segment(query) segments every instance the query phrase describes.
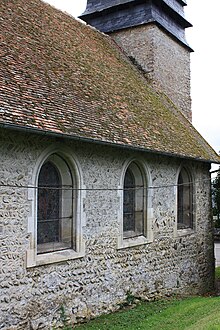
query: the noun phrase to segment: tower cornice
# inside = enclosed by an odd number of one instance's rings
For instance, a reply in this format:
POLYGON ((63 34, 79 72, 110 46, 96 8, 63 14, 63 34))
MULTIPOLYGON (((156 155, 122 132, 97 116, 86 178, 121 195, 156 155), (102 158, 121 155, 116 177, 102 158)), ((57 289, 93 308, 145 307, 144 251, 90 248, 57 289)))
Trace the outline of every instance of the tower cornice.
POLYGON ((99 0, 88 0, 87 8, 80 18, 89 24, 95 27, 102 32, 109 33, 132 27, 138 26, 150 23, 154 23, 160 26, 191 51, 192 51, 185 38, 185 29, 192 26, 190 22, 185 19, 183 6, 187 5, 186 2, 182 0, 115 0, 109 1, 99 0))

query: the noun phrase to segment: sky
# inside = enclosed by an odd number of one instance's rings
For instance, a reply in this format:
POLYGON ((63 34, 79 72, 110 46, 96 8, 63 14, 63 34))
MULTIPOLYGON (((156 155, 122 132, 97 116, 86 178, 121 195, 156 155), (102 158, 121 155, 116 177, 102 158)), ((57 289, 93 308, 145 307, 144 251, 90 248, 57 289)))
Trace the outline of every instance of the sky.
POLYGON ((188 4, 185 10, 186 18, 193 24, 193 28, 188 28, 186 32, 187 40, 190 46, 194 49, 194 53, 191 54, 191 91, 192 103, 193 123, 196 128, 216 151, 216 152, 220 152, 220 107, 219 103, 220 97, 220 88, 219 84, 220 76, 220 58, 219 35, 219 24, 220 0, 213 0, 209 2, 205 0, 188 0, 187 3, 188 4))
MULTIPOLYGON (((191 92, 192 102, 193 124, 196 128, 212 147, 218 152, 220 152, 220 113, 219 109, 220 89, 219 83, 220 79, 220 65, 219 28, 219 24, 220 0, 212 0, 210 4, 205 0, 188 0, 185 9, 185 13, 186 19, 192 23, 194 27, 186 29, 186 35, 189 46, 195 50, 191 55, 191 92)), ((86 8, 86 0, 44 0, 52 5, 76 17, 80 15, 86 8)))
POLYGON ((65 11, 75 17, 79 16, 86 8, 87 0, 43 0, 46 2, 61 10, 65 11))

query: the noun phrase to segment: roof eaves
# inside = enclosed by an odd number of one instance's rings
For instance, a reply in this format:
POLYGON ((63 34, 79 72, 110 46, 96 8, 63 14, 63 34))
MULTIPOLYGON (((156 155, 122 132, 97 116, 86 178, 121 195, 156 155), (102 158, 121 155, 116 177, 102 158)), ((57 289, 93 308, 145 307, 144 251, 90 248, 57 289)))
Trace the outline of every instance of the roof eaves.
POLYGON ((107 141, 72 135, 68 134, 62 133, 46 130, 41 129, 33 128, 29 126, 22 126, 13 124, 1 123, 0 124, 0 128, 10 130, 23 132, 42 135, 50 137, 54 137, 58 138, 69 139, 82 142, 103 145, 112 147, 117 148, 121 148, 129 150, 139 151, 149 153, 157 154, 165 156, 174 158, 178 158, 188 160, 193 160, 201 162, 210 163, 220 164, 220 158, 219 156, 219 160, 215 159, 202 159, 204 158, 185 156, 180 154, 161 151, 150 149, 145 149, 147 148, 132 145, 128 145, 119 143, 115 143, 107 141))

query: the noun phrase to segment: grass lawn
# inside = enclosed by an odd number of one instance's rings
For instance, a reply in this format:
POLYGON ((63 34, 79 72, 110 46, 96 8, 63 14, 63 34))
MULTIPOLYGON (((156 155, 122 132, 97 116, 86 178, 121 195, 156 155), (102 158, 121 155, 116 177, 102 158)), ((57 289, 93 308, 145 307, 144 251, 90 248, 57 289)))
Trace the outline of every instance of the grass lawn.
POLYGON ((214 330, 220 329, 220 297, 195 297, 182 300, 161 301, 146 303, 142 303, 133 309, 122 311, 108 315, 102 316, 85 324, 80 325, 75 327, 75 329, 80 330, 92 329, 95 330, 118 330, 122 329, 133 330, 153 329, 174 330, 214 330))
MULTIPOLYGON (((132 330, 145 330, 149 329, 156 330, 160 329, 165 330, 220 330, 220 297, 193 297, 181 300, 176 299, 153 302, 147 302, 138 304, 135 308, 122 310, 118 312, 108 315, 104 315, 89 322, 81 325, 75 326, 74 329, 79 330, 119 330, 123 329, 132 330)), ((216 267, 216 279, 220 280, 220 267, 216 267)))

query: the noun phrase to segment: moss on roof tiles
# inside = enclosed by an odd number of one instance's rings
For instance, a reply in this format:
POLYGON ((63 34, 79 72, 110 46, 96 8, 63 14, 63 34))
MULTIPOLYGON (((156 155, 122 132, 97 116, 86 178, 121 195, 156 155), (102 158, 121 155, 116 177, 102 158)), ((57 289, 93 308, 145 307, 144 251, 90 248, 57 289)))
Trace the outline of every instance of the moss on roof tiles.
POLYGON ((4 114, 0 115, 0 122, 4 123, 67 134, 73 136, 103 141, 165 153, 210 161, 219 162, 219 157, 185 118, 164 95, 154 91, 144 78, 119 50, 109 37, 83 24, 69 16, 38 0, 1 0, 0 6, 1 14, 1 36, 2 42, 0 76, 2 82, 0 92, 0 105, 4 110, 4 114))

